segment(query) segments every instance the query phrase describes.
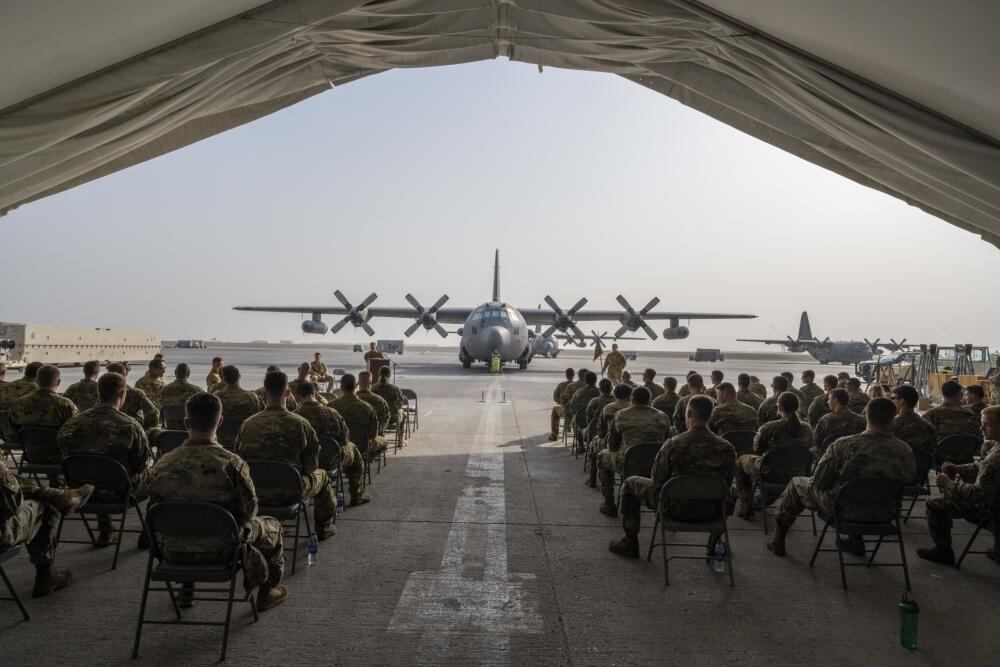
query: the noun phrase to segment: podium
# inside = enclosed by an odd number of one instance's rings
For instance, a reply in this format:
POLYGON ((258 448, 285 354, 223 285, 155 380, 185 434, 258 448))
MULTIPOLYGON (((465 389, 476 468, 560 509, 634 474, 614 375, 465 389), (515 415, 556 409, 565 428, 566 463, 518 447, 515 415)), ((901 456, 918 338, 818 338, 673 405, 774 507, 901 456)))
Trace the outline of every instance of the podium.
POLYGON ((389 367, 392 362, 388 359, 373 358, 368 360, 367 365, 367 370, 372 374, 373 381, 377 380, 379 370, 383 367, 389 367))

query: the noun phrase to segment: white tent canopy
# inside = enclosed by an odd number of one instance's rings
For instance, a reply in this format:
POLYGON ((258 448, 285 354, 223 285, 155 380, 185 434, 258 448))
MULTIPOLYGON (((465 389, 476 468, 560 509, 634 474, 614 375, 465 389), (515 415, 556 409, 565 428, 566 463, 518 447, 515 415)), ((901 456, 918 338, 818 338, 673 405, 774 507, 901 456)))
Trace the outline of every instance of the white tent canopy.
POLYGON ((984 0, 943 3, 936 0, 754 0, 627 0, 278 0, 260 6, 260 0, 123 0, 0 1, 0 121, 0 212, 138 163, 247 122, 343 83, 394 68, 454 64, 502 56, 532 64, 617 73, 804 159, 907 202, 1000 246, 1000 38, 1000 3, 984 0))

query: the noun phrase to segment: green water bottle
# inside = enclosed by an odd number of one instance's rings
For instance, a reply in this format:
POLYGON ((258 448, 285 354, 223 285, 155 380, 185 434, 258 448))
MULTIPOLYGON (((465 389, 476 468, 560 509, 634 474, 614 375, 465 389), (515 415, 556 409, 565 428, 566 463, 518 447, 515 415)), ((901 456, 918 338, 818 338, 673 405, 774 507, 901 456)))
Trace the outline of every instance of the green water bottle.
POLYGON ((901 618, 900 635, 901 645, 910 650, 914 650, 918 649, 917 642, 919 608, 919 604, 904 592, 902 600, 899 604, 901 618))

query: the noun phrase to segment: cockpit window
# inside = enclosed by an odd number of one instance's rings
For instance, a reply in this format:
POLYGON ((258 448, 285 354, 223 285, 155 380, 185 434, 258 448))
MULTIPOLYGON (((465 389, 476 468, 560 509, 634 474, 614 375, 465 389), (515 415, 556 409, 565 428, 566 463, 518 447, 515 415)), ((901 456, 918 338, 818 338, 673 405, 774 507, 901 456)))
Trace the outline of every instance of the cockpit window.
POLYGON ((503 309, 491 308, 483 311, 482 314, 483 323, 488 326, 490 325, 497 326, 497 325, 509 328, 510 324, 510 319, 507 311, 503 309))

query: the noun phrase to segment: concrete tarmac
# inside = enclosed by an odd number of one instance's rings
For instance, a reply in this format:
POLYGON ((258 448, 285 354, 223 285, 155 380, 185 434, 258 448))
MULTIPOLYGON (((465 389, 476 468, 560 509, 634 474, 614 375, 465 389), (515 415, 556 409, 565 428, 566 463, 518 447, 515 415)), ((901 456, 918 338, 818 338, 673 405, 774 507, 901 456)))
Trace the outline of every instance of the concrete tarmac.
MULTIPOLYGON (((900 647, 898 603, 904 588, 899 568, 850 568, 847 591, 842 591, 835 553, 821 554, 812 570, 808 565, 814 541, 807 516, 800 519, 789 539, 788 557, 780 560, 766 551, 761 520, 729 519, 736 587, 699 560, 671 561, 671 586, 664 586, 659 547, 650 562, 623 559, 607 551, 607 542, 621 534, 620 522, 598 513, 599 493, 585 486, 581 463, 560 443, 546 442, 552 391, 566 365, 595 367, 585 359, 536 360, 527 371, 510 370, 495 378, 480 367, 464 371, 452 356, 431 352, 400 357, 397 385, 414 389, 419 395, 420 429, 374 480, 371 504, 349 510, 338 518, 338 535, 320 545, 319 564, 307 568, 302 548, 297 575, 285 574, 291 598, 253 624, 246 604, 235 606, 228 660, 234 664, 338 664, 361 665, 445 664, 612 665, 695 664, 995 664, 998 645, 990 630, 1000 581, 1000 568, 982 556, 969 556, 961 572, 918 560, 914 548, 929 544, 923 519, 912 519, 904 530, 914 597, 921 603, 919 652, 900 647)), ((117 570, 110 571, 111 551, 70 544, 60 546, 58 564, 73 569, 76 583, 44 600, 30 599, 32 568, 24 555, 4 565, 34 618, 23 623, 12 603, 0 603, 0 645, 3 664, 128 664, 147 556, 128 537, 117 570)), ((219 628, 146 626, 140 656, 148 664, 208 664, 217 661, 221 638, 219 628)), ((218 354, 241 367, 247 388, 259 387, 266 364, 279 363, 288 372, 305 356, 301 349, 165 350, 169 369, 179 360, 193 364, 193 380, 202 383, 211 357, 218 354)), ((778 372, 823 366, 743 360, 713 365, 658 359, 653 365, 663 374, 722 367, 730 380, 743 369, 766 379, 778 372)), ((324 354, 328 367, 356 371, 362 366, 358 355, 332 351, 324 354)), ((204 621, 225 611, 218 603, 200 603, 187 615, 204 621)), ((170 618, 169 600, 152 597, 150 617, 170 618)), ((971 526, 958 523, 955 546, 963 547, 971 526)), ((640 540, 645 553, 652 527, 646 514, 640 540)), ((890 562, 899 551, 884 546, 877 562, 890 562)), ((66 534, 80 538, 83 529, 72 525, 66 534)))

